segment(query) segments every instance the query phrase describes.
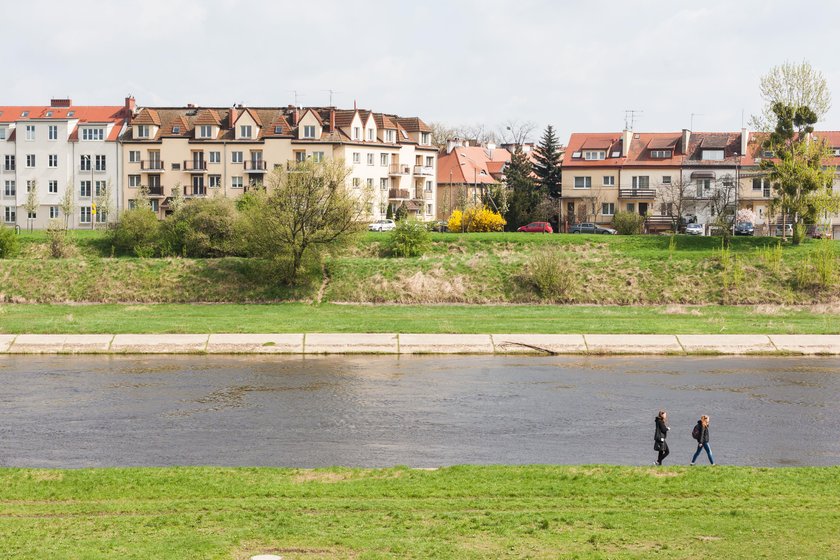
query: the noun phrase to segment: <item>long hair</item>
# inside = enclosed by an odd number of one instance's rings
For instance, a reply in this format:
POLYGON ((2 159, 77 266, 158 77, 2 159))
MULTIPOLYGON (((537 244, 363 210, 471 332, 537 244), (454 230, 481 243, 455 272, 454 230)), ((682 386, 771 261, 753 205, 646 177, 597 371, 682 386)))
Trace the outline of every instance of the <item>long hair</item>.
POLYGON ((663 421, 664 422, 665 422, 665 418, 666 414, 667 414, 665 410, 660 410, 657 417, 658 419, 663 421))
POLYGON ((702 415, 700 419, 701 422, 703 426, 707 428, 709 425, 709 416, 705 415, 702 415))

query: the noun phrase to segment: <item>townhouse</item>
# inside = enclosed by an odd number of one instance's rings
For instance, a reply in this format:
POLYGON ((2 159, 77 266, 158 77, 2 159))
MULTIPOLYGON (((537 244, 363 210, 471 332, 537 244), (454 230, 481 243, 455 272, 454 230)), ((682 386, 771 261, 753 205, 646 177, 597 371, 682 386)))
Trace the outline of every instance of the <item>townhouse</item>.
POLYGON ((170 204, 177 188, 185 198, 212 196, 238 197, 250 187, 261 184, 273 169, 305 160, 321 161, 326 159, 343 160, 350 170, 347 184, 357 192, 370 194, 370 219, 385 217, 389 205, 394 209, 404 205, 411 216, 430 221, 435 215, 437 152, 431 143, 431 130, 422 120, 358 109, 344 110, 328 107, 297 108, 293 106, 265 108, 238 107, 188 107, 144 107, 136 111, 121 140, 123 147, 123 199, 130 208, 143 189, 148 195, 154 209, 161 218, 171 211, 170 204))
POLYGON ((447 220, 454 210, 466 204, 475 204, 483 200, 490 187, 503 182, 505 166, 510 162, 511 154, 508 150, 491 143, 481 146, 470 146, 468 141, 454 139, 449 141, 438 157, 437 186, 437 220, 447 220))
POLYGON ((119 195, 121 155, 118 141, 133 107, 133 99, 127 98, 124 106, 77 106, 69 99, 52 99, 49 106, 0 106, 0 205, 2 209, 2 223, 8 226, 43 228, 53 219, 60 219, 73 228, 90 228, 116 218, 116 211, 120 204, 119 195), (72 191, 70 214, 65 216, 61 209, 67 189, 72 191), (27 211, 30 192, 34 193, 35 207, 27 211))

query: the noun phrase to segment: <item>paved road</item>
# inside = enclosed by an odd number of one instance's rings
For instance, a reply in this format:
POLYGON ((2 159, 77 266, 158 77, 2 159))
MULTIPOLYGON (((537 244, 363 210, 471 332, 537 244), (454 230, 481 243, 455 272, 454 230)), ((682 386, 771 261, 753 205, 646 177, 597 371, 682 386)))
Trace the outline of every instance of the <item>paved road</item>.
POLYGON ((765 466, 840 464, 840 403, 840 358, 558 357, 381 357, 43 356, 5 356, 0 359, 0 466, 61 467, 169 465, 384 466, 399 464, 422 467, 456 464, 598 463, 649 464, 653 461, 653 416, 662 405, 671 413, 671 463, 686 464, 693 450, 690 429, 701 412, 712 416, 711 443, 719 463, 765 466))

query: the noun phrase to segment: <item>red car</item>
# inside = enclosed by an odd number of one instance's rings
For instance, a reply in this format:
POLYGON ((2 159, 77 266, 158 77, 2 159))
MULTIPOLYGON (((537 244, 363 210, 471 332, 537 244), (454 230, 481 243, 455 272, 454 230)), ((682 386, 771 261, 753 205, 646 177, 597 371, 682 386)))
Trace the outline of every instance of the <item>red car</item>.
POLYGON ((553 233, 553 229, 551 225, 547 222, 533 222, 520 227, 516 230, 519 232, 526 232, 549 233, 553 233))

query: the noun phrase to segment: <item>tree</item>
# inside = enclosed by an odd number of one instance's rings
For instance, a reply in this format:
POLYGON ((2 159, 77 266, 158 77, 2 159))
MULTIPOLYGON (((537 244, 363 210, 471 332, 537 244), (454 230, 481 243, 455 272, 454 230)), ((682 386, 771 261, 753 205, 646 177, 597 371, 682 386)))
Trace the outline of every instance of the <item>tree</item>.
POLYGON ((516 119, 508 119, 498 127, 498 136, 504 144, 511 144, 515 146, 521 146, 529 140, 536 126, 532 121, 523 121, 521 122, 516 119))
POLYGON ((27 196, 23 206, 25 211, 27 212, 27 221, 28 229, 32 232, 34 219, 32 216, 36 214, 39 206, 39 201, 37 195, 37 180, 32 180, 31 182, 27 182, 27 196))
POLYGON ((712 223, 715 228, 718 229, 723 238, 724 245, 728 248, 733 232, 735 223, 736 209, 737 184, 732 177, 725 176, 717 180, 708 197, 706 204, 712 218, 712 223))
POLYGON ((552 125, 548 125, 545 130, 539 144, 536 148, 534 158, 536 162, 534 166, 534 171, 537 177, 537 183, 545 194, 555 199, 559 199, 562 195, 560 157, 559 144, 552 125))
POLYGON ((185 203, 184 190, 179 181, 172 187, 171 192, 172 196, 169 202, 169 208, 173 213, 177 213, 181 209, 185 203))
POLYGON ((440 122, 430 122, 429 126, 431 130, 431 143, 440 150, 444 149, 447 145, 447 141, 455 136, 455 132, 453 128, 440 122))
POLYGON ((508 228, 514 230, 520 226, 529 223, 533 217, 533 213, 541 198, 541 194, 532 176, 533 168, 531 163, 522 150, 521 146, 517 145, 505 170, 505 180, 508 190, 508 207, 505 216, 508 228))
POLYGON ((808 107, 816 114, 816 123, 824 118, 831 106, 831 95, 825 78, 821 72, 813 68, 806 60, 800 63, 788 62, 772 67, 769 72, 762 77, 760 83, 760 92, 764 105, 760 114, 752 116, 750 124, 755 130, 766 131, 772 130, 777 120, 773 107, 777 102, 793 107, 808 107))
POLYGON ((658 195, 662 203, 664 203, 667 211, 672 220, 672 225, 675 232, 679 231, 680 225, 684 222, 689 209, 693 207, 694 199, 694 190, 695 186, 687 179, 680 175, 677 177, 672 177, 670 183, 660 183, 657 190, 658 195))
POLYGON ((394 216, 395 221, 399 222, 400 221, 407 219, 408 215, 408 210, 404 201, 400 205, 396 210, 394 216))
POLYGON ((350 171, 340 159, 317 162, 308 160, 296 164, 289 169, 280 166, 270 173, 266 183, 267 189, 254 192, 252 199, 244 208, 243 232, 247 241, 249 254, 275 261, 285 283, 296 283, 300 278, 304 258, 310 255, 317 256, 320 249, 336 249, 351 239, 353 235, 365 229, 370 193, 349 189, 346 184, 350 171))
MULTIPOLYGON (((97 215, 102 216, 101 222, 107 223, 109 216, 113 216, 114 208, 111 194, 112 192, 112 184, 109 178, 104 188, 98 192, 94 200, 97 210, 97 215)), ((94 219, 94 222, 101 221, 94 219)))
POLYGON ((66 186, 65 191, 59 204, 59 206, 64 218, 64 225, 65 229, 69 228, 69 221, 74 212, 75 204, 73 194, 73 185, 71 181, 66 186))
POLYGON ((831 189, 836 168, 823 164, 830 156, 829 148, 823 140, 812 139, 812 135, 818 115, 807 106, 793 106, 779 102, 773 105, 773 111, 776 116, 776 127, 764 144, 764 149, 772 151, 774 157, 760 161, 760 168, 766 172, 774 190, 772 207, 781 212, 785 221, 789 216, 793 224, 793 244, 799 244, 805 235, 804 226, 807 220, 813 222, 825 211, 834 206, 836 198, 831 189))

